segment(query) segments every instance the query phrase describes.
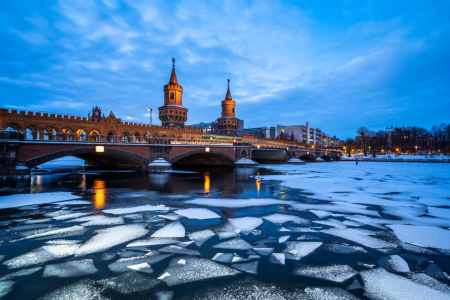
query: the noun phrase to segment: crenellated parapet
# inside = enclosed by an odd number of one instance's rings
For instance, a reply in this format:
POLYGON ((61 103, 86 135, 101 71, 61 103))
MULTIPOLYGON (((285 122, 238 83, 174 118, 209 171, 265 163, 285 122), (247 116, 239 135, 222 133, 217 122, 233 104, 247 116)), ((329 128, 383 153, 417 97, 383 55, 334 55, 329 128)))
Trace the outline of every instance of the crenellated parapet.
POLYGON ((120 118, 116 118, 112 112, 106 117, 104 115, 98 118, 85 117, 72 115, 25 110, 4 108, 0 108, 0 129, 6 129, 11 128, 18 131, 43 132, 50 134, 54 132, 60 132, 76 134, 84 134, 123 135, 133 135, 144 136, 149 135, 155 137, 195 138, 201 138, 202 134, 201 128, 189 126, 179 128, 166 126, 151 125, 143 123, 124 121, 120 118))

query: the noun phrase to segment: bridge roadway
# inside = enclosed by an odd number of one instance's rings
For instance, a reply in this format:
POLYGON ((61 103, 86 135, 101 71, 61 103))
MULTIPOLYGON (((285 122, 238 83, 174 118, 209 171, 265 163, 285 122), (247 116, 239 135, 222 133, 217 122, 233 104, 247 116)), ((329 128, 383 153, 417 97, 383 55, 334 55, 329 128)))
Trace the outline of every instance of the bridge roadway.
POLYGON ((315 149, 290 145, 286 146, 284 143, 258 144, 247 141, 225 140, 180 139, 166 138, 154 138, 138 137, 131 139, 109 135, 107 139, 101 139, 97 136, 83 136, 73 140, 43 136, 42 140, 35 136, 30 139, 25 139, 25 134, 17 131, 0 131, 0 146, 2 150, 0 156, 0 174, 6 175, 16 173, 20 173, 20 169, 27 170, 21 165, 31 169, 48 161, 67 156, 73 156, 83 159, 90 165, 106 168, 123 169, 146 169, 148 164, 158 158, 163 158, 172 164, 199 165, 227 165, 232 166, 234 162, 242 158, 252 159, 261 163, 285 163, 293 157, 308 161, 315 161, 319 156, 326 161, 339 160, 341 152, 324 149, 315 149))

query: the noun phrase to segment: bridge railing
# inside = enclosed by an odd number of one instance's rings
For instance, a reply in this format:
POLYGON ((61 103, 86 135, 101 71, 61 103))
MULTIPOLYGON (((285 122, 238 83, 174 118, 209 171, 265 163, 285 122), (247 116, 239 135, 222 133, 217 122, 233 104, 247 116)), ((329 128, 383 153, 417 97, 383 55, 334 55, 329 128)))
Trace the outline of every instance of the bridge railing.
POLYGON ((93 134, 65 132, 29 131, 16 131, 0 129, 2 139, 12 139, 13 135, 15 140, 35 141, 56 142, 63 142, 104 143, 122 143, 147 144, 170 145, 200 145, 223 146, 251 146, 250 142, 227 140, 195 139, 188 139, 168 137, 153 137, 133 135, 113 135, 93 134))

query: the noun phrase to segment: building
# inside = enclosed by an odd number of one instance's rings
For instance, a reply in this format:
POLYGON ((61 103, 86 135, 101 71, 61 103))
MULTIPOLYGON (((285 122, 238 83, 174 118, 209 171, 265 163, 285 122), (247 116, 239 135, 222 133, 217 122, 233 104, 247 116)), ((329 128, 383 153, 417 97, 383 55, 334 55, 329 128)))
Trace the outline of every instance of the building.
POLYGON ((270 130, 269 128, 264 126, 265 127, 251 128, 247 128, 238 130, 238 136, 242 136, 242 133, 251 134, 256 137, 260 137, 269 138, 270 136, 270 130))
POLYGON ((174 66, 175 64, 175 59, 172 57, 173 67, 169 82, 168 84, 164 86, 164 105, 158 108, 159 112, 159 118, 162 122, 162 126, 180 128, 184 128, 184 124, 187 120, 187 115, 188 109, 182 106, 182 98, 183 90, 182 86, 178 84, 174 66))
POLYGON ((208 123, 202 122, 196 124, 192 124, 191 126, 196 127, 200 129, 201 127, 203 134, 219 134, 219 129, 217 120, 208 123))
POLYGON ((334 136, 335 137, 330 136, 318 129, 311 128, 309 122, 306 122, 306 125, 293 125, 287 126, 281 125, 277 125, 277 127, 271 127, 269 131, 270 131, 270 138, 279 138, 287 140, 291 140, 303 143, 306 145, 325 146, 340 146, 340 140, 334 136))
POLYGON ((398 150, 395 149, 399 149, 399 151, 403 152, 409 146, 410 142, 410 138, 411 132, 403 127, 395 127, 391 126, 391 128, 387 127, 385 131, 386 135, 387 147, 388 152, 393 152, 398 150))
POLYGON ((225 100, 222 101, 222 116, 217 119, 219 128, 219 133, 222 135, 233 136, 237 136, 237 131, 239 127, 239 119, 235 117, 235 107, 236 103, 232 99, 229 85, 230 81, 228 78, 228 87, 226 95, 225 100))

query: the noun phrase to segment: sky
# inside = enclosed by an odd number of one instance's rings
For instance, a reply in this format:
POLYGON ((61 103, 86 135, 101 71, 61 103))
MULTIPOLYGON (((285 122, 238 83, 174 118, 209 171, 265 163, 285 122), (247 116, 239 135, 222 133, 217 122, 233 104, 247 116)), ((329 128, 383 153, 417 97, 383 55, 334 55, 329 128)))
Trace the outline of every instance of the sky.
POLYGON ((169 82, 173 56, 179 84, 183 86, 183 106, 189 109, 187 125, 216 120, 221 114, 220 102, 224 100, 229 78, 232 96, 236 103, 236 116, 245 121, 245 127, 310 124, 312 128, 319 128, 327 134, 341 138, 354 137, 358 127, 363 126, 376 131, 392 126, 421 126, 430 129, 434 125, 450 122, 450 1, 361 1, 357 0, 337 1, 214 1, 187 0, 183 1, 95 0, 89 1, 23 0, 0 0, 0 106, 87 116, 93 105, 98 105, 107 116, 111 110, 124 121, 149 122, 148 107, 153 108, 153 124, 161 124, 157 117, 157 107, 163 106, 163 86, 169 82))

